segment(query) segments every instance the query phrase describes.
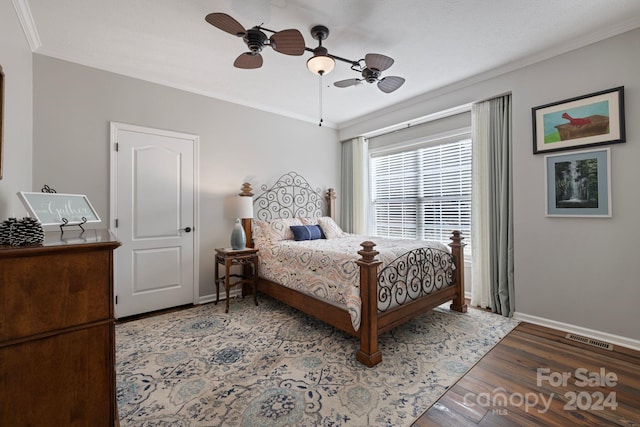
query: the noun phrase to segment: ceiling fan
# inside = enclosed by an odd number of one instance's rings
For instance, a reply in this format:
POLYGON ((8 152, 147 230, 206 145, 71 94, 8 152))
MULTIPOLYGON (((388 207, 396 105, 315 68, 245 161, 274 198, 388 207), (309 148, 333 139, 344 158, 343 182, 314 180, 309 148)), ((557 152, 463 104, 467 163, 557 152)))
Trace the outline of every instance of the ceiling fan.
POLYGON ((335 82, 333 86, 344 88, 357 85, 364 81, 371 83, 377 83, 377 87, 384 93, 390 93, 401 87, 405 81, 403 77, 395 76, 381 77, 381 73, 389 68, 395 61, 391 58, 382 54, 369 53, 362 59, 352 63, 351 69, 357 72, 361 73, 362 78, 355 78, 347 79, 335 82))
POLYGON ((395 61, 391 58, 382 54, 368 53, 363 60, 354 61, 328 53, 327 49, 322 45, 322 41, 328 37, 329 31, 327 27, 318 24, 311 29, 311 34, 314 39, 318 40, 319 44, 315 49, 306 48, 306 50, 314 53, 314 56, 308 60, 307 65, 310 71, 320 75, 329 73, 333 69, 334 63, 334 59, 351 64, 351 69, 361 74, 362 78, 355 78, 343 80, 334 83, 334 87, 345 88, 359 84, 364 81, 371 83, 377 82, 378 89, 386 93, 390 93, 396 90, 403 85, 405 79, 397 76, 381 77, 381 73, 389 68, 395 61))
POLYGON ((321 25, 316 25, 311 30, 312 37, 319 42, 317 47, 313 49, 306 47, 302 34, 297 29, 288 29, 277 32, 258 25, 248 29, 244 28, 239 22, 229 15, 224 13, 210 13, 204 18, 208 23, 221 30, 238 37, 242 37, 249 50, 236 58, 233 66, 243 69, 251 69, 260 68, 263 64, 263 59, 260 53, 265 46, 269 46, 278 52, 289 55, 301 56, 306 50, 314 54, 307 62, 308 69, 315 74, 322 76, 331 72, 337 60, 351 64, 351 69, 361 74, 362 78, 355 78, 338 81, 333 84, 339 88, 345 88, 359 84, 364 81, 370 83, 377 83, 378 88, 385 93, 390 93, 396 90, 404 84, 405 79, 397 76, 381 77, 382 72, 388 69, 395 61, 391 58, 381 54, 369 53, 362 59, 355 61, 340 57, 329 53, 322 43, 329 35, 328 27, 321 25), (267 37, 264 31, 272 33, 271 37, 267 37))
POLYGON ((232 17, 224 13, 210 13, 204 18, 208 23, 219 29, 238 37, 242 37, 249 50, 238 56, 234 62, 235 68, 248 69, 260 68, 263 63, 263 59, 260 53, 265 46, 270 46, 276 51, 284 54, 298 56, 302 55, 305 51, 305 42, 303 37, 299 30, 295 29, 288 29, 277 32, 258 25, 248 29, 246 29, 237 21, 232 17), (264 31, 272 33, 271 37, 267 37, 264 31))

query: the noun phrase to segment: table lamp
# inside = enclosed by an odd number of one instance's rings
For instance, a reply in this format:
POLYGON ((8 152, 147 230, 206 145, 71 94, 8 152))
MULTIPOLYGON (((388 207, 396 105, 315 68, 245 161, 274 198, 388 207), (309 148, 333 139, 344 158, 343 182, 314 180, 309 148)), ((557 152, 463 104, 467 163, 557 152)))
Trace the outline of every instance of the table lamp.
POLYGON ((232 206, 233 215, 236 219, 234 227, 232 231, 230 241, 232 250, 244 249, 246 246, 246 235, 240 219, 253 218, 253 198, 245 196, 237 196, 234 201, 233 208, 232 206))

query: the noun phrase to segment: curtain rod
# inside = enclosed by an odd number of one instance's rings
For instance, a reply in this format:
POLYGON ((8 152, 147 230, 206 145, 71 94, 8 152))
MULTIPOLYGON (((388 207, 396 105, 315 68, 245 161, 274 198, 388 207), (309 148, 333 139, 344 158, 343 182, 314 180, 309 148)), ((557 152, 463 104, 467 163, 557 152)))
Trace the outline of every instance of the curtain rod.
POLYGON ((426 123, 440 119, 471 111, 472 104, 470 102, 469 104, 465 104, 416 118, 390 126, 373 131, 365 133, 362 136, 368 139, 390 134, 426 123))

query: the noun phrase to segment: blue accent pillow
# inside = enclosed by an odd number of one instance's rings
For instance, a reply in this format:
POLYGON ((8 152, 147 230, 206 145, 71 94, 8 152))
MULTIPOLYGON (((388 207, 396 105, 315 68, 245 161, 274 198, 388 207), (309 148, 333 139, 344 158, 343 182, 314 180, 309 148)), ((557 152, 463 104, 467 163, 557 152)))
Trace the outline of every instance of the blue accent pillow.
POLYGON ((302 225, 298 226, 290 226, 291 231, 293 232, 295 241, 314 240, 320 239, 324 238, 323 232, 319 225, 302 225))

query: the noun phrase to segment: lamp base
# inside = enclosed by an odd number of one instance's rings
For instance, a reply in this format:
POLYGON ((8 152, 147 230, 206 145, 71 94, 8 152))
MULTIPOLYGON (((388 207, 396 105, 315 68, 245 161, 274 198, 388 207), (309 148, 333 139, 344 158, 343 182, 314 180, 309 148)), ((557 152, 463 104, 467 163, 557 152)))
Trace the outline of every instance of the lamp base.
POLYGON ((246 248, 246 235, 239 218, 237 219, 231 234, 230 242, 232 250, 238 250, 246 248))

